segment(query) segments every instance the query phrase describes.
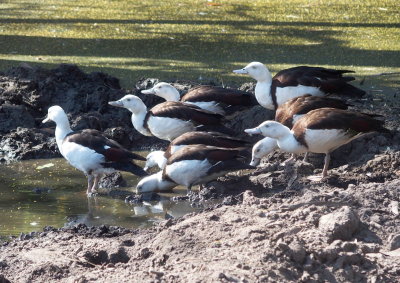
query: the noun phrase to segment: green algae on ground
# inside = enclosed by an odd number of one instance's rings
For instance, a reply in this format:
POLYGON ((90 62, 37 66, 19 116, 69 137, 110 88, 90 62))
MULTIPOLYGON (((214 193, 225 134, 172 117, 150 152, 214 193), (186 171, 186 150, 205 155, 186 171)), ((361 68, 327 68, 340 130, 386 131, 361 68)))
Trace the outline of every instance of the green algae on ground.
POLYGON ((153 0, 133 1, 96 1, 15 0, 0 2, 0 69, 4 70, 21 62, 29 62, 50 67, 60 63, 75 63, 87 71, 103 71, 121 78, 123 86, 128 87, 140 77, 157 77, 163 79, 180 78, 184 79, 215 78, 224 81, 244 81, 249 79, 232 74, 231 70, 254 60, 265 62, 274 71, 290 66, 304 64, 353 69, 362 75, 400 71, 400 23, 399 4, 397 0, 367 1, 360 0, 350 1, 341 0, 321 1, 291 0, 285 2, 257 0, 185 0, 157 1, 153 0))

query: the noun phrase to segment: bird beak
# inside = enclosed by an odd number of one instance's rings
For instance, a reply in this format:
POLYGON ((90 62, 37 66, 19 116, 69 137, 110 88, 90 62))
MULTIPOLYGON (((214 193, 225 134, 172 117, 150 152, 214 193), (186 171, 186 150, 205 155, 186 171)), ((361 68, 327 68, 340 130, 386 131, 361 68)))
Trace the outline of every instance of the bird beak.
POLYGON ((46 123, 47 122, 51 120, 49 119, 51 118, 47 117, 43 120, 42 119, 42 123, 46 123))
POLYGON ((246 129, 243 131, 250 135, 261 134, 261 130, 260 129, 256 127, 256 128, 250 129, 246 129))
POLYGON ((261 159, 259 158, 253 158, 251 162, 250 161, 250 166, 258 166, 260 163, 261 159))
POLYGON ((141 93, 146 94, 156 94, 156 93, 154 89, 155 88, 150 88, 152 89, 142 90, 141 93))
POLYGON ((117 107, 122 107, 122 108, 124 107, 123 102, 119 100, 120 101, 112 101, 108 102, 109 105, 117 107))
POLYGON ((239 74, 248 74, 248 72, 244 67, 243 69, 233 70, 234 73, 239 74))

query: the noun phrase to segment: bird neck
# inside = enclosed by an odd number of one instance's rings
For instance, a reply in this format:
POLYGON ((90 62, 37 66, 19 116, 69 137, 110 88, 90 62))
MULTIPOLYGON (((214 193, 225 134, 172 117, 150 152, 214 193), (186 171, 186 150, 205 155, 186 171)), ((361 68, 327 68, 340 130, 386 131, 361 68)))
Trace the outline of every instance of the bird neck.
POLYGON ((272 99, 271 92, 271 88, 272 82, 270 81, 258 81, 255 88, 255 95, 256 99, 260 105, 266 108, 271 110, 275 110, 275 107, 272 99))
POLYGON ((167 180, 163 178, 163 171, 161 171, 156 174, 158 188, 160 191, 172 189, 174 187, 178 185, 174 182, 167 180))
POLYGON ((177 102, 175 101, 180 101, 180 95, 177 89, 173 88, 174 89, 170 89, 170 91, 164 93, 156 94, 159 96, 163 98, 167 101, 172 101, 177 102))
POLYGON ((287 152, 292 153, 298 154, 303 153, 307 151, 307 150, 308 149, 298 142, 293 133, 289 129, 290 128, 284 127, 288 129, 284 134, 277 138, 277 143, 280 149, 287 152))
POLYGON ((147 112, 146 110, 146 112, 142 112, 135 114, 137 113, 132 113, 131 120, 134 127, 137 131, 146 136, 152 136, 151 132, 145 127, 145 123, 148 123, 145 120, 147 112))
POLYGON ((154 156, 153 156, 155 161, 157 164, 159 168, 163 169, 165 167, 167 160, 164 155, 166 153, 163 151, 156 151, 155 153, 154 151, 154 156))
POLYGON ((72 130, 70 127, 70 125, 67 117, 60 119, 56 122, 56 124, 55 135, 57 144, 60 151, 62 152, 61 147, 62 143, 64 139, 68 134, 72 132, 72 130))
POLYGON ((132 114, 131 119, 134 128, 142 134, 147 136, 151 136, 152 135, 144 125, 147 112, 147 108, 145 104, 140 100, 135 105, 135 107, 127 108, 132 114))

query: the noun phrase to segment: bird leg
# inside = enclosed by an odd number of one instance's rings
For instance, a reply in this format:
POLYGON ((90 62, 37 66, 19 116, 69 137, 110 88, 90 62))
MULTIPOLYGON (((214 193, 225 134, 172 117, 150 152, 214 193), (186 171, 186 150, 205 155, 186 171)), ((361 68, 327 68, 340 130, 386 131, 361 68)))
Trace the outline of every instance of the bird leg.
POLYGON ((316 181, 316 182, 320 181, 326 177, 327 177, 327 173, 330 161, 330 153, 326 153, 324 161, 324 165, 323 169, 322 174, 321 176, 310 176, 306 179, 308 179, 312 181, 316 181))
POLYGON ((327 175, 327 173, 330 161, 330 153, 327 153, 325 157, 325 162, 322 174, 322 178, 325 178, 327 175))
POLYGON ((307 151, 304 155, 303 162, 307 162, 308 158, 308 153, 307 151))
POLYGON ((93 185, 91 190, 93 194, 94 193, 97 192, 98 186, 99 186, 99 182, 102 176, 102 174, 97 174, 99 175, 95 175, 93 185))
POLYGON ((91 194, 93 183, 93 177, 90 173, 88 176, 88 180, 87 195, 89 196, 91 194))
POLYGON ((192 189, 192 185, 191 184, 187 186, 187 196, 189 196, 192 190, 191 187, 192 189))
POLYGON ((291 156, 291 157, 283 162, 282 161, 281 166, 286 166, 290 164, 295 162, 296 158, 295 158, 296 156, 293 152, 291 156))

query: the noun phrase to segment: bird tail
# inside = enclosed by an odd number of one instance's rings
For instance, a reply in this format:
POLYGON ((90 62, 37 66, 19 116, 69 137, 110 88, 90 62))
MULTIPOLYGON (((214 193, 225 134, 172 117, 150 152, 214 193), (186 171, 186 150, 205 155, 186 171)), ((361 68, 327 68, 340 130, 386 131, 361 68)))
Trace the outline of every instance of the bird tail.
POLYGON ((367 93, 365 91, 354 86, 350 84, 345 84, 343 88, 342 87, 338 93, 336 94, 341 95, 342 95, 354 97, 361 97, 367 93))

